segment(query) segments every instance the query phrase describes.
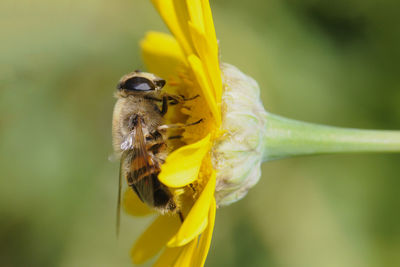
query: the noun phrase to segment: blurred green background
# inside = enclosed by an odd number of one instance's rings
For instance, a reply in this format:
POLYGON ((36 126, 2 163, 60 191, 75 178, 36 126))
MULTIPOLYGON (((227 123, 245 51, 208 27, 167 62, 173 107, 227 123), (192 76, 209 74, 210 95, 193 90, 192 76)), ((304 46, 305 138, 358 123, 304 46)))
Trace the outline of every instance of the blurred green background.
MULTIPOLYGON (((118 79, 124 74, 138 68, 143 68, 137 43, 148 30, 167 30, 148 0, 94 1, 62 0, 58 1, 0 0, 0 222, 0 266, 130 266, 129 250, 135 239, 151 220, 123 216, 120 240, 115 237, 115 221, 118 163, 107 160, 111 153, 111 117, 114 101, 113 92, 118 79)), ((272 112, 296 119, 345 127, 392 129, 400 129, 400 22, 398 1, 344 0, 333 1, 313 0, 224 1, 214 0, 212 5, 223 61, 234 64, 259 82, 265 107, 272 112)), ((263 164, 263 178, 246 198, 231 206, 218 210, 216 226, 207 266, 328 267, 375 267, 400 266, 400 200, 399 187, 400 155, 349 155, 317 156, 289 159, 263 164)))

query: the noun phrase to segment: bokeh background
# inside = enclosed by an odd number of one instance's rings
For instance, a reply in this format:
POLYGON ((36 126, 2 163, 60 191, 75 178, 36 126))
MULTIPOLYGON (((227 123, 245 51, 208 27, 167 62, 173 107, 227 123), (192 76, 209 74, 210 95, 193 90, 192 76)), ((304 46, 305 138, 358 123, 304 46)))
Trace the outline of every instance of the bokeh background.
MULTIPOLYGON (((152 219, 123 216, 120 240, 115 237, 115 221, 118 163, 107 160, 112 153, 110 124, 114 100, 113 92, 118 79, 124 74, 138 68, 144 70, 137 43, 148 30, 167 31, 149 1, 137 0, 62 0, 56 1, 0 0, 0 266, 8 267, 21 266, 130 266, 129 249, 140 233, 152 219)), ((265 107, 272 112, 296 119, 345 127, 392 129, 400 129, 400 8, 397 0, 341 0, 335 1, 313 0, 245 0, 213 0, 212 5, 223 61, 234 64, 260 82, 265 107)), ((264 163, 262 179, 246 198, 231 206, 218 210, 214 238, 206 266, 329 267, 377 267, 400 266, 400 156, 392 154, 313 156, 264 163)))

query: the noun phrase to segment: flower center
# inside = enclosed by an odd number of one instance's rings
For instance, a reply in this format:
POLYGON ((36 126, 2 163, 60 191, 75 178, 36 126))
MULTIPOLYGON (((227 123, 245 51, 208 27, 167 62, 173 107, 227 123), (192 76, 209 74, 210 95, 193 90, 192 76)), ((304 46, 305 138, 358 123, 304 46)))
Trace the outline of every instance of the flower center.
MULTIPOLYGON (((185 100, 177 104, 169 106, 168 111, 164 118, 166 125, 180 123, 187 126, 179 129, 170 129, 166 135, 170 138, 168 141, 168 146, 170 149, 170 153, 184 145, 189 145, 202 139, 214 131, 215 127, 214 121, 211 113, 207 105, 205 97, 196 81, 191 69, 182 67, 174 77, 169 77, 165 88, 165 92, 172 95, 182 96, 185 100), (171 138, 178 136, 182 138, 171 138)), ((186 203, 189 201, 192 203, 197 199, 205 186, 211 174, 212 168, 211 157, 208 152, 202 162, 198 177, 194 182, 183 188, 175 189, 170 189, 179 199, 186 203)))

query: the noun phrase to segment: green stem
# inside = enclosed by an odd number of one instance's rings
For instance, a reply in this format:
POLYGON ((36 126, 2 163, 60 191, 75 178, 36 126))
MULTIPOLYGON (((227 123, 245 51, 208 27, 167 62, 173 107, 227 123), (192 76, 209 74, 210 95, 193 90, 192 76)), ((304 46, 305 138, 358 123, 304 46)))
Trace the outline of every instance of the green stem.
POLYGON ((293 120, 267 113, 265 130, 263 143, 264 147, 263 161, 271 160, 288 157, 302 155, 337 153, 370 152, 400 152, 400 131, 378 130, 365 130, 335 127, 321 125, 293 120))

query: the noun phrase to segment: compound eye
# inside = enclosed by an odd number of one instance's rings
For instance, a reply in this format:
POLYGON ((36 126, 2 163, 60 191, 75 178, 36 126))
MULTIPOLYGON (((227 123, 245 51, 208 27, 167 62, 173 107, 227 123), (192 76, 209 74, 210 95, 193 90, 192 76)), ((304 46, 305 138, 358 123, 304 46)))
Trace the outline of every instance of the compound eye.
POLYGON ((130 91, 146 91, 155 90, 155 86, 154 85, 149 79, 141 77, 133 77, 123 82, 118 85, 118 89, 124 89, 130 91))

